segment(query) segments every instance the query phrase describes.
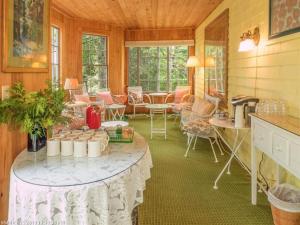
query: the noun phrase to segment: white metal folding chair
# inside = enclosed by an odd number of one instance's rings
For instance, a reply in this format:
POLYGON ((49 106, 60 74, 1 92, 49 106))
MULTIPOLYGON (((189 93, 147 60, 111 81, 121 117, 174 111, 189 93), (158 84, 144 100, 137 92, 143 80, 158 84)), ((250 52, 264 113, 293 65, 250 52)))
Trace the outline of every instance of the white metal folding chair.
POLYGON ((217 109, 221 99, 207 95, 205 95, 205 99, 200 99, 196 98, 191 110, 183 110, 181 120, 181 126, 183 130, 187 135, 188 139, 187 144, 187 149, 184 156, 187 157, 190 149, 194 140, 194 144, 193 148, 195 149, 197 138, 201 138, 208 139, 210 143, 216 163, 218 160, 215 151, 214 145, 217 145, 220 151, 221 155, 223 155, 223 152, 217 137, 217 135, 212 127, 208 121, 213 115, 217 109), (200 108, 202 107, 209 107, 206 109, 200 108))
POLYGON ((128 105, 134 106, 133 107, 133 115, 135 119, 136 113, 136 108, 145 108, 146 105, 150 103, 151 105, 151 99, 149 95, 144 93, 143 94, 142 86, 130 86, 132 87, 128 87, 128 105), (147 99, 147 102, 144 101, 144 98, 147 99))

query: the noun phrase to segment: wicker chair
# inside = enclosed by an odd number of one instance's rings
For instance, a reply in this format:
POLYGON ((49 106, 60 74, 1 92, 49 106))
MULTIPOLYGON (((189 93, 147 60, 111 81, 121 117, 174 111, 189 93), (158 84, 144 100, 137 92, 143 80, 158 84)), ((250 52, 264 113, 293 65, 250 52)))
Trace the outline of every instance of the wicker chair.
POLYGON ((165 103, 169 104, 171 106, 172 112, 173 112, 175 116, 175 120, 179 117, 182 110, 185 107, 191 106, 194 99, 194 96, 191 95, 191 86, 177 86, 174 92, 167 95, 166 100, 165 98, 165 103), (171 99, 174 101, 170 102, 170 100, 171 99))

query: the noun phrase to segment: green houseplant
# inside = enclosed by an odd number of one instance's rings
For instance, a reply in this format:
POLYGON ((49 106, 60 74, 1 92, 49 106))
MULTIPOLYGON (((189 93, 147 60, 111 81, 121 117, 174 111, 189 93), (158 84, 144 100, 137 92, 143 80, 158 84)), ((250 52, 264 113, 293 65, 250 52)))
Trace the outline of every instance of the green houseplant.
POLYGON ((64 90, 48 82, 48 85, 46 89, 35 92, 31 92, 27 93, 22 83, 15 83, 10 90, 10 97, 0 102, 0 123, 6 123, 12 127, 27 133, 32 144, 32 148, 28 151, 36 151, 43 146, 38 145, 45 145, 47 134, 46 130, 51 131, 54 125, 65 122, 67 120, 61 115, 64 108, 64 90), (44 140, 41 144, 38 140, 44 140))

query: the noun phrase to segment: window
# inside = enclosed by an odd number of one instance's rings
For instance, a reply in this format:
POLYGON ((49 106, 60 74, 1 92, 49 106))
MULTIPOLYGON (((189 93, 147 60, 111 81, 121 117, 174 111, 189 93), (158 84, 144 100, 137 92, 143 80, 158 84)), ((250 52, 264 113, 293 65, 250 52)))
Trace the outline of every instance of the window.
POLYGON ((188 85, 188 71, 185 65, 188 58, 188 46, 170 46, 168 47, 133 47, 129 48, 129 86, 142 86, 144 91, 171 91, 175 89, 177 85, 188 85))
POLYGON ((90 93, 96 93, 99 89, 103 89, 107 88, 108 78, 107 52, 107 37, 98 35, 83 34, 82 39, 82 68, 83 80, 86 90, 90 93))
POLYGON ((207 91, 210 95, 217 96, 218 96, 218 92, 221 95, 225 95, 225 64, 224 60, 226 51, 224 46, 218 43, 214 44, 214 46, 211 42, 210 44, 206 44, 205 49, 205 58, 206 56, 205 63, 206 64, 205 71, 205 79, 207 91))
POLYGON ((52 83, 55 84, 60 84, 60 29, 56 27, 52 26, 51 29, 51 36, 52 62, 52 83))

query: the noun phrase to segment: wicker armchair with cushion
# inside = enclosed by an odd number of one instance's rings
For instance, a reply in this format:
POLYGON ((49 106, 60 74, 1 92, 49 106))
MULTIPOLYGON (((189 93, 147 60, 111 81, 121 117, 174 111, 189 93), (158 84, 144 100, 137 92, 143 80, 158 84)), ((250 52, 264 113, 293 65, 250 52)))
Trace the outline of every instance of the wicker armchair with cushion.
POLYGON ((197 138, 201 138, 208 139, 210 143, 214 156, 215 162, 219 162, 218 161, 215 151, 214 144, 217 144, 218 148, 223 156, 223 153, 217 138, 217 136, 214 130, 208 121, 213 115, 217 109, 219 104, 220 99, 207 95, 206 94, 204 99, 196 98, 193 104, 191 109, 183 109, 181 113, 181 127, 185 134, 187 134, 188 138, 187 145, 187 149, 185 155, 186 158, 194 140, 194 149, 196 144, 197 138))
POLYGON ((181 112, 184 107, 191 106, 194 98, 193 97, 191 94, 191 86, 177 86, 174 92, 167 95, 165 102, 166 103, 170 105, 172 109, 172 112, 176 115, 175 120, 179 114, 180 115, 181 112), (173 99, 172 103, 171 101, 170 103, 170 99, 173 99))
POLYGON ((128 87, 128 105, 134 106, 133 107, 133 114, 135 119, 136 113, 136 108, 145 108, 146 105, 150 103, 151 105, 151 99, 149 95, 144 93, 143 94, 142 86, 131 86, 133 87, 128 87), (144 99, 147 99, 147 102, 144 101, 144 99))

